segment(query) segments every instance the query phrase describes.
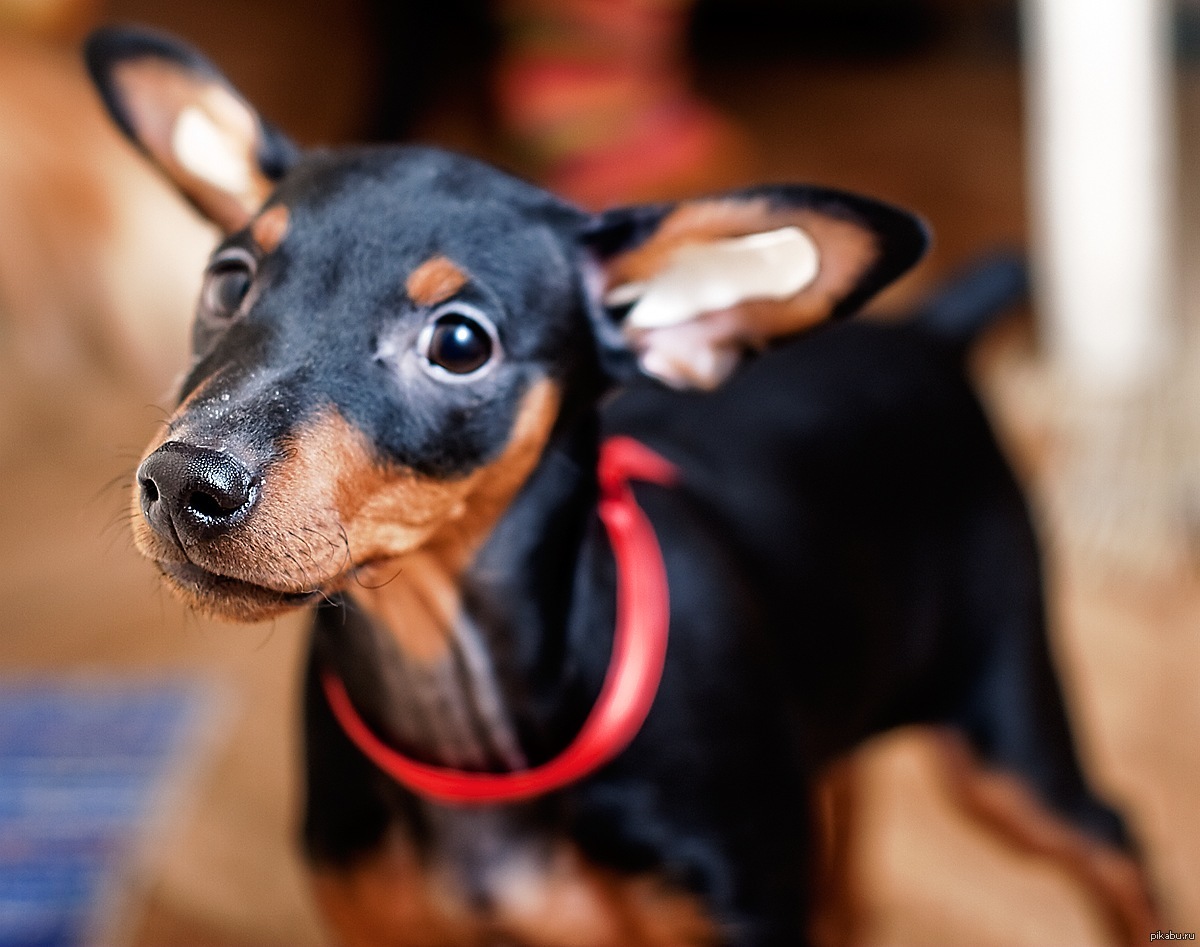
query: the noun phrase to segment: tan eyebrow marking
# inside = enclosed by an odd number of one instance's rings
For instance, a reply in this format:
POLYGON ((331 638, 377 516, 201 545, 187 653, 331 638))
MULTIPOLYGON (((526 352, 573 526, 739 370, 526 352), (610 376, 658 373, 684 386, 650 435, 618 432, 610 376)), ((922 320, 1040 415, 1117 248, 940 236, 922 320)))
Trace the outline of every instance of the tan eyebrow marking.
POLYGON ((438 255, 424 262, 411 272, 406 282, 406 291, 410 298, 419 305, 428 306, 434 305, 447 299, 462 288, 468 280, 467 274, 456 264, 445 256, 438 255))
POLYGON ((267 253, 273 252, 280 244, 286 235, 290 218, 290 213, 287 205, 279 204, 266 210, 256 218, 251 226, 251 235, 262 250, 267 253))

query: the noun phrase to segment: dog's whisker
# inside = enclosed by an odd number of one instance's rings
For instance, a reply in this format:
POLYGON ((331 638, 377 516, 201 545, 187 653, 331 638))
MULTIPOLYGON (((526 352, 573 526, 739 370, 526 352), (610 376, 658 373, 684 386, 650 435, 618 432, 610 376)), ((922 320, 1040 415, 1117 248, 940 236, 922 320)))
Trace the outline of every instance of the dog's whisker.
POLYGON ((298 573, 294 575, 286 575, 288 581, 302 586, 298 594, 313 594, 320 591, 320 585, 312 583, 306 570, 299 561, 291 552, 284 550, 284 555, 295 567, 298 573))
POLYGON ((340 520, 337 524, 338 531, 345 549, 345 557, 341 567, 342 571, 353 568, 354 560, 351 550, 348 534, 340 520))
POLYGON ((256 653, 262 651, 271 643, 275 636, 278 625, 278 620, 273 620, 265 624, 264 633, 251 650, 256 653))
MULTIPOLYGON (((305 547, 301 551, 308 561, 315 566, 318 564, 312 553, 311 546, 305 538, 300 535, 296 530, 288 529, 285 533, 294 539, 305 547)), ((297 566, 301 571, 305 585, 310 584, 307 578, 307 573, 296 557, 289 553, 289 558, 293 559, 297 566)))
POLYGON ((365 590, 370 591, 376 591, 389 585, 397 579, 405 570, 402 564, 394 574, 378 584, 374 585, 363 582, 356 569, 352 570, 351 575, 356 585, 365 590))
POLYGON ((119 487, 122 492, 127 492, 133 487, 133 475, 127 471, 116 475, 97 488, 89 499, 89 504, 104 499, 119 487))

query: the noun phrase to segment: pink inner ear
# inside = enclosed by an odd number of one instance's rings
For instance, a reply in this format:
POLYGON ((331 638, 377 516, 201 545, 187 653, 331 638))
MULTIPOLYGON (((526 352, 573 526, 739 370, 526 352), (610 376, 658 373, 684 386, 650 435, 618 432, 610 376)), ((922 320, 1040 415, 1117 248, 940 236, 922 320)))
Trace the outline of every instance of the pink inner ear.
POLYGON ((713 390, 731 374, 743 356, 744 344, 739 337, 738 315, 734 309, 705 314, 692 322, 661 329, 654 329, 638 334, 634 343, 639 355, 639 365, 643 371, 674 388, 685 389, 713 390))
POLYGON ((149 57, 124 62, 114 68, 114 76, 137 138, 173 182, 202 212, 228 233, 245 226, 273 188, 256 161, 261 132, 256 114, 233 92, 217 81, 198 77, 176 64, 149 57))
POLYGON ((860 223, 806 207, 773 206, 764 198, 720 198, 688 202, 679 206, 663 219, 654 233, 640 244, 605 261, 606 285, 610 290, 630 284, 648 284, 669 267, 676 253, 683 247, 718 243, 722 241, 794 227, 804 232, 816 246, 820 265, 817 280, 800 295, 829 303, 830 312, 838 301, 849 294, 879 257, 880 247, 877 235, 860 223))
POLYGON ((645 282, 618 287, 609 293, 606 302, 636 300, 626 319, 626 326, 632 329, 652 329, 689 321, 709 312, 731 308, 751 299, 779 300, 788 299, 817 279, 820 267, 819 251, 811 238, 799 227, 791 226, 771 231, 701 243, 684 244, 675 250, 662 270, 645 282))
POLYGON ((608 262, 608 305, 633 305, 623 327, 644 371, 675 387, 712 389, 734 370, 744 352, 764 347, 775 339, 799 332, 829 317, 879 257, 877 235, 858 223, 805 208, 772 208, 763 200, 745 201, 722 200, 685 205, 667 217, 648 241, 608 262))

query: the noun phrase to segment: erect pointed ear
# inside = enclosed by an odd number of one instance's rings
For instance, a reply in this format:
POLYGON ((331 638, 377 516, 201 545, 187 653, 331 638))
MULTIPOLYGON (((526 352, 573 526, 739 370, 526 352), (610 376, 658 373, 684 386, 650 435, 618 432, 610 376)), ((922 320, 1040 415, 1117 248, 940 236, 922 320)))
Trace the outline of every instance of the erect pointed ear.
POLYGON ((764 186, 674 205, 618 209, 598 216, 584 234, 589 302, 603 350, 624 347, 635 354, 642 370, 675 387, 711 389, 727 377, 745 354, 828 319, 854 311, 920 259, 928 244, 927 230, 916 216, 881 202, 833 190, 804 186, 764 186))
POLYGON ((242 228, 262 205, 276 182, 298 158, 297 149, 280 133, 263 121, 212 64, 187 45, 163 34, 141 28, 111 27, 94 31, 85 44, 86 65, 109 112, 124 134, 151 158, 192 204, 227 233, 242 228))

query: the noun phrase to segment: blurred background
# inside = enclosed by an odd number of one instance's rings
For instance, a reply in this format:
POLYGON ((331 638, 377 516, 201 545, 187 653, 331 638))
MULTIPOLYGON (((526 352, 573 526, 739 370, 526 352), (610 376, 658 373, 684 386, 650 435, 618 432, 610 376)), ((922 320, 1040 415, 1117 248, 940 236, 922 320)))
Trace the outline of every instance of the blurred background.
MULTIPOLYGON (((982 343, 973 368, 993 418, 1030 492, 1045 542, 1057 654, 1087 767, 1097 785, 1129 814, 1160 896, 1164 922, 1178 931, 1200 931, 1200 364, 1200 254, 1200 2, 1140 0, 416 0, 0 0, 0 484, 0 568, 6 606, 0 666, 0 945, 87 943, 243 947, 328 943, 308 904, 295 846, 298 697, 303 617, 250 627, 222 626, 184 613, 129 543, 128 484, 141 450, 169 409, 203 261, 216 236, 155 178, 103 119, 78 60, 78 40, 99 22, 134 20, 171 29, 204 48, 263 113, 304 144, 419 139, 478 154, 593 206, 688 195, 761 180, 813 181, 877 195, 921 212, 937 235, 929 260, 872 308, 881 318, 900 311, 953 269, 998 246, 1031 250, 1036 302, 982 343)), ((925 734, 913 731, 878 739, 840 766, 842 824, 828 882, 837 890, 824 924, 830 944, 1110 944, 1101 908, 1051 862, 1011 850, 953 806, 925 734)))

